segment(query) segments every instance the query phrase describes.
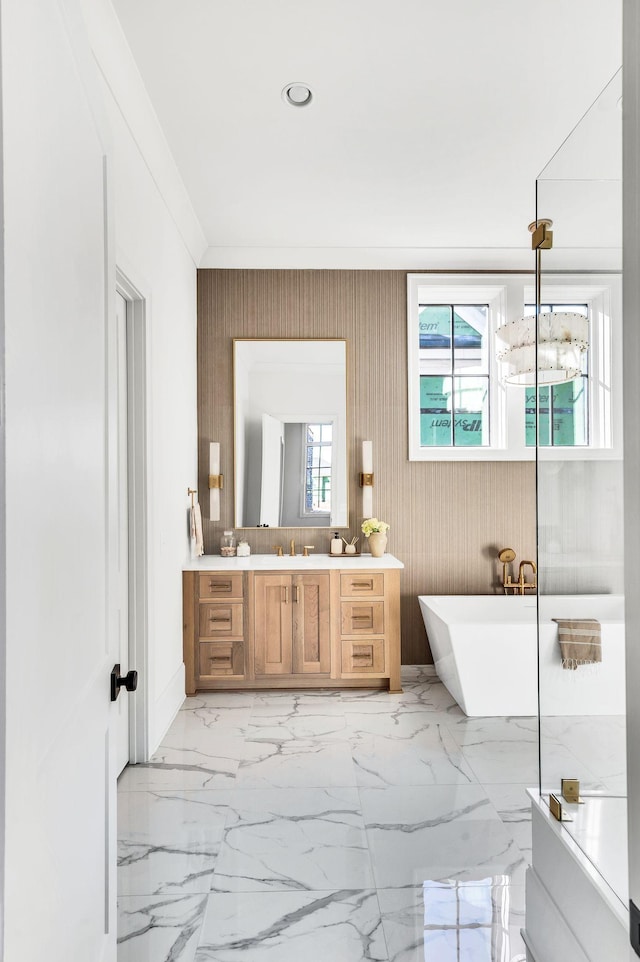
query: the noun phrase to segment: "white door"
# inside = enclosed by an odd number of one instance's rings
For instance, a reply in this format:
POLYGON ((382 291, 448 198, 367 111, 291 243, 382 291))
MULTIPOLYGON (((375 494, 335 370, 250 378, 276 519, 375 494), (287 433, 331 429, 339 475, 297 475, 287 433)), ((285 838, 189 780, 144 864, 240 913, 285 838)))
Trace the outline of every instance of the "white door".
POLYGON ((6 562, 6 751, 4 887, 4 958, 9 962, 113 962, 115 958, 115 751, 116 709, 110 700, 109 675, 117 655, 117 470, 114 392, 115 374, 115 283, 108 204, 111 182, 104 135, 88 77, 96 69, 73 0, 2 0, 2 113, 4 220, 4 400, 0 409, 6 437, 6 533, 0 528, 6 562))
MULTIPOLYGON (((124 296, 117 291, 116 299, 117 378, 118 432, 117 444, 118 478, 118 541, 117 548, 118 578, 118 619, 117 623, 120 673, 124 677, 129 669, 129 517, 128 494, 128 376, 127 343, 128 304, 124 296)), ((123 688, 116 702, 117 715, 116 770, 119 775, 130 759, 130 740, 129 729, 130 723, 129 700, 123 688)))
POLYGON ((280 526, 281 506, 281 488, 284 434, 284 426, 281 421, 267 414, 262 414, 262 459, 260 523, 275 527, 280 526))

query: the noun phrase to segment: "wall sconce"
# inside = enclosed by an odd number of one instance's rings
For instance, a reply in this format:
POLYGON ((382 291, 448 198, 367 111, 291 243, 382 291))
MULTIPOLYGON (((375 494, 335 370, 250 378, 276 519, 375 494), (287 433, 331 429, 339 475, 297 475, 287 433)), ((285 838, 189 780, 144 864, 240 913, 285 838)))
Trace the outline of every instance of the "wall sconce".
POLYGON ((220 521, 220 491, 223 487, 223 476, 220 472, 220 442, 211 442, 209 456, 209 476, 208 480, 209 494, 209 518, 213 521, 220 521))
POLYGON ((511 321, 496 330, 496 335, 503 345, 497 352, 497 357, 505 366, 504 380, 508 383, 524 386, 541 385, 562 383, 579 377, 582 370, 582 355, 589 347, 589 322, 586 316, 571 312, 547 312, 521 318, 511 321))
POLYGON ((362 471, 359 477, 359 482, 362 489, 362 503, 363 517, 368 518, 373 516, 373 487, 374 483, 373 464, 372 441, 362 441, 362 471))

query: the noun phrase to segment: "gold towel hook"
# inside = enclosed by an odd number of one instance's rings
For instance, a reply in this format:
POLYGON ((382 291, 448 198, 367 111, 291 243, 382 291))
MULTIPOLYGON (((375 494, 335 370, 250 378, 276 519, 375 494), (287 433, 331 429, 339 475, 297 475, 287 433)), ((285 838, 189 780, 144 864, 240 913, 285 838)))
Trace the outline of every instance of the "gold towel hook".
POLYGON ((191 498, 191 507, 193 508, 195 505, 194 497, 197 493, 197 489, 191 489, 189 486, 188 490, 188 494, 191 498))

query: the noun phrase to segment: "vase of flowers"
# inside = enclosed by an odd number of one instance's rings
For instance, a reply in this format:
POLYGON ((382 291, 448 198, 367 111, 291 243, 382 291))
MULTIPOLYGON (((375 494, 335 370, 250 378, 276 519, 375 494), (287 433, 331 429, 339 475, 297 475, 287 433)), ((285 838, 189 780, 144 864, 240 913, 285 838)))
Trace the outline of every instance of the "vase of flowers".
POLYGON ((372 557, 382 557, 385 552, 387 544, 387 531, 390 527, 387 523, 376 518, 371 518, 363 520, 362 527, 362 531, 369 541, 369 546, 372 557))

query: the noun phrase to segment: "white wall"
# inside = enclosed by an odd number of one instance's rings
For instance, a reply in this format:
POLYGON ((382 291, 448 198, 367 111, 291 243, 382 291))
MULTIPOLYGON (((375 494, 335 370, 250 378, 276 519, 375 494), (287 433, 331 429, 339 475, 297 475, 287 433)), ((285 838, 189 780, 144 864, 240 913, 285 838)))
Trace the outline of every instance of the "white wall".
POLYGON ((111 95, 105 85, 104 93, 113 137, 116 259, 118 267, 145 298, 147 331, 148 531, 149 580, 148 584, 149 628, 149 730, 151 751, 157 746, 183 699, 181 566, 189 557, 187 516, 188 488, 197 485, 195 265, 182 240, 111 95))
POLYGON ((189 558, 187 512, 189 501, 186 489, 197 486, 196 331, 196 262, 204 242, 192 212, 111 5, 101 0, 84 3, 89 36, 101 75, 101 87, 111 133, 115 177, 112 184, 115 218, 116 264, 146 300, 148 379, 147 383, 149 615, 149 749, 154 751, 184 698, 184 673, 182 655, 181 565, 189 558))

